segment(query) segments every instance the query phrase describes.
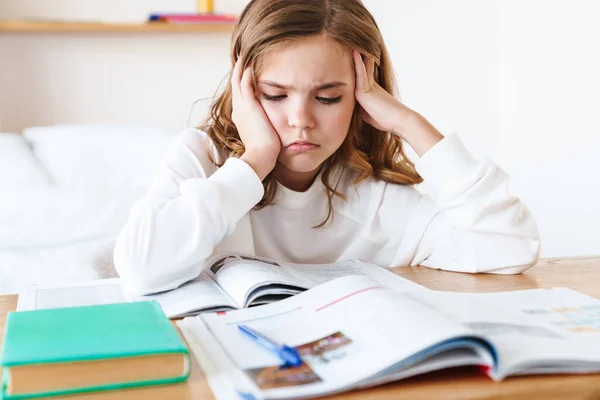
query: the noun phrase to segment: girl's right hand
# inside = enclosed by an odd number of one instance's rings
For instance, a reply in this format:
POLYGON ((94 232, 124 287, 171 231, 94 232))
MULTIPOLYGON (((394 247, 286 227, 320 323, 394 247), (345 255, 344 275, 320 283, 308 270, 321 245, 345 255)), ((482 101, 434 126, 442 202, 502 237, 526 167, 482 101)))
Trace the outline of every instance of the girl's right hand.
POLYGON ((241 59, 238 58, 233 71, 231 80, 232 90, 232 119, 238 131, 239 136, 245 147, 245 152, 240 158, 251 166, 262 181, 274 168, 281 149, 281 142, 279 137, 269 120, 262 106, 255 97, 252 85, 252 71, 250 66, 242 73, 241 59))

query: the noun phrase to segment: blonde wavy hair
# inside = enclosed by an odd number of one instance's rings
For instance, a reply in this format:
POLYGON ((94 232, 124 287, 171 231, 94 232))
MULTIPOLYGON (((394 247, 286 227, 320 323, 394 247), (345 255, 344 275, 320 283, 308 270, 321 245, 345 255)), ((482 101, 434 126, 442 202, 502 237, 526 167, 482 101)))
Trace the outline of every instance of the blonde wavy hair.
MULTIPOLYGON (((269 51, 276 50, 276 46, 295 39, 315 35, 326 35, 349 49, 356 49, 362 54, 375 60, 375 79, 382 88, 393 95, 397 94, 390 58, 380 31, 373 17, 360 0, 252 0, 245 8, 235 24, 231 44, 231 70, 240 57, 243 68, 252 65, 255 74, 254 83, 262 68, 262 62, 269 51)), ((413 163, 405 156, 400 138, 393 133, 380 131, 362 121, 360 114, 360 106, 357 101, 346 139, 337 151, 323 164, 321 179, 327 190, 329 209, 327 217, 318 227, 323 226, 333 215, 332 196, 345 197, 330 186, 330 175, 337 164, 354 170, 354 185, 371 176, 393 184, 411 185, 421 183, 422 179, 416 171, 413 163)), ((228 83, 220 95, 215 98, 210 108, 208 117, 199 127, 209 136, 217 150, 218 160, 212 160, 219 168, 228 157, 239 157, 246 151, 232 119, 232 99, 231 84, 228 83)), ((263 182, 265 194, 255 208, 259 209, 273 204, 278 184, 270 174, 263 182)))

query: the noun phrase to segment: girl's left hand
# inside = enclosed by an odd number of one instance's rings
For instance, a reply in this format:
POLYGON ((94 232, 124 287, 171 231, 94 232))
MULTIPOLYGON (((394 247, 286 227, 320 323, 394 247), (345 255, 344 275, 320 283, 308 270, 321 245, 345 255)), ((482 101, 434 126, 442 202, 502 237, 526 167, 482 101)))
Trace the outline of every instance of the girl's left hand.
POLYGON ((353 57, 356 75, 355 92, 355 98, 362 107, 361 114, 363 120, 380 131, 393 133, 408 142, 419 157, 424 154, 443 138, 442 134, 418 113, 407 107, 385 90, 374 79, 374 60, 367 58, 364 63, 361 54, 353 49, 353 57))
POLYGON ((402 133, 402 119, 407 118, 415 112, 404 105, 381 87, 374 79, 374 60, 367 58, 365 62, 358 51, 353 50, 353 58, 356 76, 355 87, 355 98, 362 107, 361 114, 363 120, 377 129, 384 132, 391 132, 401 136, 402 133))

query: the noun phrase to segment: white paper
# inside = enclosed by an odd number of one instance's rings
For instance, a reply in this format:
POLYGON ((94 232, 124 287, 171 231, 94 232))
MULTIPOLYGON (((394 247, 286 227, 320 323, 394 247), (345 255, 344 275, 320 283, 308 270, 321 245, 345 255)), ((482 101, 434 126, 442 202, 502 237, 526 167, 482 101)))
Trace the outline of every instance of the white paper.
POLYGON ((196 313, 201 310, 208 310, 217 311, 223 309, 235 309, 236 306, 232 299, 228 296, 222 290, 206 273, 201 273, 198 278, 188 282, 177 289, 161 293, 151 295, 135 297, 135 300, 143 301, 146 300, 154 300, 158 301, 164 313, 171 318, 176 318, 196 313))
POLYGON ((181 321, 176 322, 191 351, 197 361, 203 370, 210 387, 216 400, 225 400, 242 398, 238 393, 251 393, 254 400, 262 400, 259 390, 247 376, 233 365, 229 357, 226 356, 219 344, 199 318, 188 317, 181 321))
POLYGON ((17 307, 18 311, 65 307, 96 305, 137 301, 156 300, 167 317, 175 318, 190 314, 202 309, 208 309, 218 307, 229 309, 235 308, 233 301, 205 274, 201 274, 199 277, 174 290, 147 296, 134 296, 124 291, 118 278, 96 280, 60 285, 30 285, 25 291, 20 294, 17 307))
POLYGON ((197 278, 173 290, 146 296, 134 296, 123 291, 119 278, 87 281, 60 285, 31 285, 20 295, 17 309, 21 311, 48 308, 106 304, 123 302, 157 300, 168 318, 176 318, 204 311, 212 311, 241 308, 249 304, 256 305, 293 295, 338 277, 352 275, 361 275, 392 289, 400 291, 419 289, 426 289, 389 271, 374 265, 356 261, 317 265, 281 264, 268 260, 237 256, 227 256, 212 264, 211 269, 204 272, 197 278))
POLYGON ((309 289, 336 278, 351 275, 360 275, 368 277, 372 280, 398 291, 413 290, 417 289, 426 290, 426 288, 381 267, 357 260, 344 261, 330 264, 301 264, 279 263, 261 258, 233 255, 229 256, 224 255, 211 263, 207 272, 224 291, 228 293, 240 308, 246 307, 256 298, 267 293, 278 294, 296 294, 305 289, 309 289), (260 293, 255 293, 258 289, 270 284, 277 285, 288 285, 293 288, 270 288, 260 289, 260 293))
POLYGON ((123 291, 118 278, 97 280, 61 285, 31 285, 24 292, 19 295, 17 310, 20 311, 66 307, 95 305, 119 303, 130 301, 130 297, 123 291))
MULTIPOLYGON (((416 302, 410 297, 386 287, 363 276, 347 276, 332 281, 282 301, 259 307, 217 314, 209 313, 195 317, 203 322, 234 365, 257 382, 273 374, 281 363, 279 358, 239 332, 238 324, 246 324, 278 342, 296 347, 303 355, 302 377, 310 381, 298 386, 263 389, 264 398, 290 398, 335 392, 356 384, 424 349, 428 348, 446 339, 468 335, 471 331, 416 302)), ((478 359, 480 363, 492 362, 480 353, 478 359)), ((456 361, 464 364, 464 358, 456 361)))
MULTIPOLYGON (((221 383, 226 382, 228 372, 238 377, 242 371, 258 387, 265 398, 291 398, 322 395, 386 382, 441 368, 462 365, 488 365, 490 377, 499 381, 508 375, 558 373, 587 373, 600 371, 600 300, 563 288, 530 290, 483 294, 456 293, 425 290, 391 290, 385 285, 364 276, 347 276, 330 281, 315 288, 279 302, 260 307, 217 314, 205 314, 187 320, 192 331, 194 324, 203 325, 205 339, 198 339, 195 345, 200 347, 210 345, 215 357, 228 360, 228 371, 220 375, 221 383), (294 347, 301 353, 304 362, 296 374, 280 375, 282 360, 239 332, 238 324, 246 324, 278 342, 294 347), (426 349, 439 352, 447 339, 460 339, 479 338, 483 342, 465 340, 462 347, 450 347, 442 353, 430 353, 427 359, 413 358, 414 354, 426 349), (495 347, 500 365, 495 364, 492 355, 483 344, 486 340, 495 347), (412 360, 413 364, 402 364, 401 360, 412 360)), ((449 341, 448 347, 457 342, 449 341)))
POLYGON ((556 288, 482 294, 455 293, 431 291, 427 293, 410 293, 417 301, 427 304, 453 319, 466 325, 476 333, 484 336, 494 344, 497 349, 501 364, 497 379, 512 374, 519 374, 536 371, 536 373, 550 373, 584 371, 600 371, 600 300, 590 297, 569 289, 556 288))
POLYGON ((284 264, 283 267, 285 271, 299 279, 305 281, 310 282, 310 288, 339 277, 354 275, 358 275, 365 276, 374 281, 392 289, 397 291, 416 290, 429 290, 420 285, 402 277, 386 269, 373 264, 367 263, 357 260, 351 260, 328 264, 316 264, 312 265, 290 264, 284 264))
POLYGON ((231 256, 224 256, 216 262, 213 262, 207 272, 212 278, 224 291, 228 293, 238 306, 242 308, 248 305, 248 299, 253 290, 265 285, 272 284, 283 284, 298 287, 297 293, 303 289, 307 289, 310 284, 289 274, 282 268, 281 264, 272 261, 261 259, 254 259, 249 257, 233 255, 231 256))

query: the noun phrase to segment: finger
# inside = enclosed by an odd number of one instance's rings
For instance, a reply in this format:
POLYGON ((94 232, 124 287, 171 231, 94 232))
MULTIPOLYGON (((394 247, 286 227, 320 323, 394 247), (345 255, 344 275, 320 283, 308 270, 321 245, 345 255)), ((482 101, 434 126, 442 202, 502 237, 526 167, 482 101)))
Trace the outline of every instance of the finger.
POLYGON ((375 125, 373 118, 362 108, 361 109, 361 117, 363 120, 365 122, 372 126, 376 126, 375 125))
POLYGON ((241 80, 240 87, 242 98, 247 99, 251 99, 253 95, 254 89, 253 91, 252 78, 252 69, 253 68, 249 67, 245 69, 241 80))
POLYGON ((356 75, 356 90, 361 91, 366 90, 368 87, 367 71, 361 55, 358 51, 354 50, 353 53, 353 57, 356 75))
POLYGON ((232 72, 231 81, 232 91, 234 95, 239 95, 240 93, 241 70, 242 66, 241 65, 241 57, 239 57, 236 62, 234 68, 232 72))
POLYGON ((369 57, 365 57, 366 59, 365 63, 362 65, 365 65, 366 75, 369 82, 374 79, 374 73, 375 63, 373 59, 369 57))

